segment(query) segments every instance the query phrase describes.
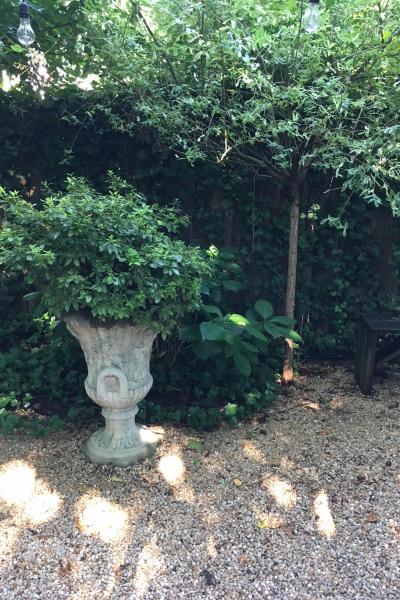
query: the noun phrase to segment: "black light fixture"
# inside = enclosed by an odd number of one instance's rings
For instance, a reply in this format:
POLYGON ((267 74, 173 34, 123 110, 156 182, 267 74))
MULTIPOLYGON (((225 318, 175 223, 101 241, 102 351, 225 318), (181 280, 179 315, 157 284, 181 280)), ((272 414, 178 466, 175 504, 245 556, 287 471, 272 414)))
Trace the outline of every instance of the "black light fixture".
POLYGON ((23 46, 28 47, 32 45, 35 40, 35 34, 32 28, 30 18, 29 9, 29 5, 26 1, 21 1, 19 8, 20 25, 17 31, 17 39, 23 46))
POLYGON ((319 29, 320 25, 320 13, 319 6, 320 0, 309 0, 308 6, 304 13, 303 22, 303 27, 307 33, 314 33, 319 29))

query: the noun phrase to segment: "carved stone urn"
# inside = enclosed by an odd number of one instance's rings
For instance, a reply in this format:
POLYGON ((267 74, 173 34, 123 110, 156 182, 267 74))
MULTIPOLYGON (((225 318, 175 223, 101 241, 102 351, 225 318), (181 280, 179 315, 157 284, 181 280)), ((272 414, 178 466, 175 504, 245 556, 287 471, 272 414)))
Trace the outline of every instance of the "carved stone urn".
POLYGON ((66 327, 79 340, 87 363, 88 373, 85 383, 85 389, 90 398, 102 407, 102 414, 105 420, 105 426, 92 434, 82 450, 86 457, 95 464, 112 464, 120 466, 126 466, 153 454, 161 436, 150 429, 135 423, 135 417, 138 411, 138 403, 147 395, 154 381, 149 371, 152 346, 156 333, 144 326, 137 326, 127 321, 116 321, 112 323, 102 323, 78 313, 65 316, 66 327))

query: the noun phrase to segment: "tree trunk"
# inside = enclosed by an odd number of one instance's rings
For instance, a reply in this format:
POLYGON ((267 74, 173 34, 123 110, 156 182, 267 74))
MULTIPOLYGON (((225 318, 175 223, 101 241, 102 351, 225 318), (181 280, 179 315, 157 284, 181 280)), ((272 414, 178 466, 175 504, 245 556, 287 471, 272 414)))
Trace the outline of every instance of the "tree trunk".
MULTIPOLYGON (((287 281, 286 296, 286 316, 292 318, 294 317, 296 290, 296 279, 297 269, 298 247, 299 221, 300 198, 299 187, 297 186, 291 189, 290 220, 288 259, 287 281)), ((294 347, 294 342, 289 339, 285 339, 285 354, 283 368, 282 379, 283 383, 289 383, 293 381, 294 377, 293 369, 294 347)))

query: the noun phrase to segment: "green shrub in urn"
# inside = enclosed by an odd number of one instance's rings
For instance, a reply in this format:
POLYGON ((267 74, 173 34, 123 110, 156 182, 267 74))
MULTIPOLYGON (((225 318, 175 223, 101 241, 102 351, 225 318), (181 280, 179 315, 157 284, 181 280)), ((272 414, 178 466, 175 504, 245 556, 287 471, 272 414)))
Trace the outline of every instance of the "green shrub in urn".
POLYGON ((82 178, 68 178, 66 193, 50 194, 39 208, 14 193, 0 192, 0 200, 6 220, 0 233, 0 265, 6 272, 21 272, 32 291, 27 298, 37 301, 36 311, 49 313, 58 317, 73 312, 83 312, 101 321, 129 319, 138 324, 150 324, 154 330, 164 335, 168 334, 184 313, 199 308, 202 280, 212 272, 211 259, 198 248, 188 246, 176 236, 187 223, 187 218, 180 215, 177 205, 164 208, 148 202, 145 197, 114 175, 110 175, 110 186, 107 194, 98 193, 82 178))
POLYGON ((212 253, 205 254, 198 248, 188 246, 176 236, 188 219, 179 215, 177 206, 164 208, 147 202, 144 197, 118 178, 111 174, 108 194, 98 193, 81 178, 69 178, 66 192, 50 195, 39 208, 13 193, 0 192, 0 198, 5 218, 0 234, 0 266, 6 274, 22 276, 31 291, 26 297, 36 303, 36 310, 64 319, 68 329, 80 342, 89 369, 84 386, 89 397, 101 406, 106 426, 93 433, 83 448, 84 454, 94 463, 124 466, 152 455, 160 438, 160 434, 135 423, 139 403, 146 395, 154 382, 150 373, 150 360, 153 342, 158 333, 165 337, 185 313, 199 308, 203 279, 212 273, 212 253))

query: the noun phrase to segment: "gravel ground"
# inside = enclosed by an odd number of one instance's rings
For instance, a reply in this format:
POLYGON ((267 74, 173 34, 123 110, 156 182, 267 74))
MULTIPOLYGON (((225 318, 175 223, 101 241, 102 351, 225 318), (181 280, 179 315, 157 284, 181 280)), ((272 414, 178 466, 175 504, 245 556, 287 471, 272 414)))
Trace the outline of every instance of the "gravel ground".
POLYGON ((374 397, 363 397, 356 386, 349 366, 306 363, 296 384, 291 386, 268 413, 235 429, 226 428, 206 434, 166 426, 166 439, 154 458, 129 468, 96 467, 88 463, 78 451, 89 432, 62 432, 37 441, 19 433, 0 440, 0 600, 180 599, 347 599, 400 599, 400 505, 399 432, 400 369, 393 367, 385 379, 376 381, 374 397))

